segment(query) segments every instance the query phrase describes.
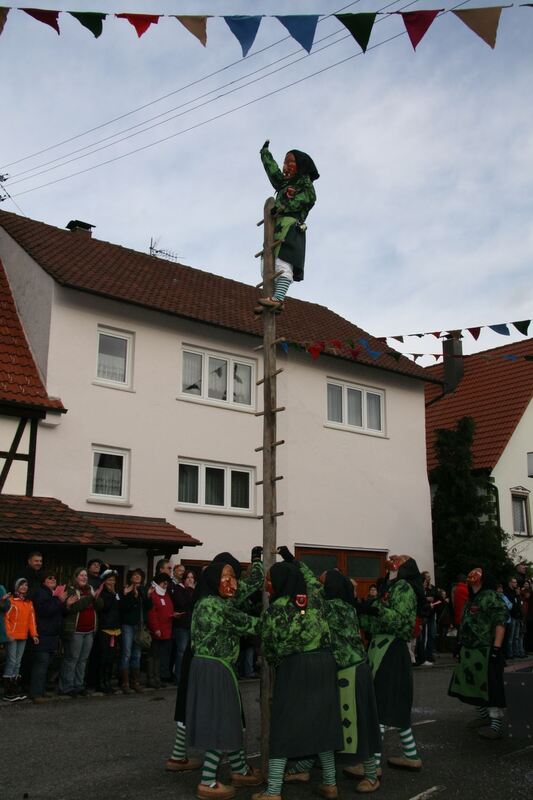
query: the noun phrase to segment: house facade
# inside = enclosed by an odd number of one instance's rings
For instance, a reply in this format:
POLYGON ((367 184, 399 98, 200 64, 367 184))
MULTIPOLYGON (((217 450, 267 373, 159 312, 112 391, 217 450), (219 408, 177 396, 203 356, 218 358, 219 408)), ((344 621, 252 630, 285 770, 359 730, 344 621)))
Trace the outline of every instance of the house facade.
MULTIPOLYGON (((533 357, 533 339, 528 339, 464 357, 464 374, 454 391, 439 398, 439 392, 435 385, 427 385, 426 394, 428 403, 427 414, 428 468, 430 473, 437 463, 434 451, 435 429, 454 427, 458 420, 466 415, 472 417, 476 425, 472 455, 474 471, 486 474, 494 488, 496 511, 500 525, 510 536, 509 551, 516 564, 523 559, 533 562, 533 538, 531 496, 533 489, 533 358, 527 361, 524 356, 533 357)), ((443 378, 443 365, 427 368, 432 377, 443 378)))
MULTIPOLYGON (((86 231, 65 231, 0 211, 0 254, 17 307, 49 395, 60 396, 69 414, 48 413, 40 425, 35 474, 35 493, 59 497, 72 508, 88 513, 163 518, 203 543, 181 558, 189 564, 199 564, 228 548, 243 562, 262 539, 261 475, 262 411, 260 325, 252 313, 256 293, 252 287, 96 240, 86 231)), ((370 357, 363 348, 356 361, 341 348, 327 346, 327 341, 366 338, 372 348, 385 350, 375 339, 324 307, 289 299, 277 325, 289 348, 278 353, 278 402, 287 409, 278 415, 278 475, 278 543, 290 546, 318 570, 338 565, 366 585, 382 573, 387 552, 408 552, 424 567, 432 567, 430 500, 426 469, 424 411, 424 371, 397 354, 370 357), (305 342, 325 341, 324 353, 314 361, 305 350, 305 342)))

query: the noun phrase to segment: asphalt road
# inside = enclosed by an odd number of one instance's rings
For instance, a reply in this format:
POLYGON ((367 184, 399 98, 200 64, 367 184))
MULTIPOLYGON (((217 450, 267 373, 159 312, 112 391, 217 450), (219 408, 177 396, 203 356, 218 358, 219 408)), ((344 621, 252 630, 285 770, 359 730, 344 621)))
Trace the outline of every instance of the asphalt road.
MULTIPOLYGON (((170 688, 139 695, 51 701, 38 707, 29 703, 1 704, 0 712, 0 800, 78 800, 84 798, 103 800, 181 798, 193 800, 199 773, 178 774, 164 772, 164 761, 170 755, 175 729, 173 721, 175 690, 170 688)), ((385 765, 381 789, 374 795, 382 800, 443 800, 449 798, 476 800, 533 800, 533 739, 505 738, 495 742, 482 740, 465 726, 473 714, 472 709, 446 696, 451 667, 439 666, 434 668, 419 668, 415 673, 414 731, 423 762, 421 773, 409 774, 392 770, 385 765)), ((249 753, 258 751, 258 693, 257 680, 241 683, 247 715, 249 753)), ((312 800, 321 774, 315 769, 310 783, 302 786, 286 786, 283 800, 312 800)), ((339 768, 339 788, 341 798, 355 797, 354 782, 343 777, 339 768)), ((387 732, 385 742, 385 755, 400 753, 397 733, 387 732)), ((239 789, 238 800, 250 800, 253 789, 239 789)), ((223 765, 221 779, 228 773, 223 765)))

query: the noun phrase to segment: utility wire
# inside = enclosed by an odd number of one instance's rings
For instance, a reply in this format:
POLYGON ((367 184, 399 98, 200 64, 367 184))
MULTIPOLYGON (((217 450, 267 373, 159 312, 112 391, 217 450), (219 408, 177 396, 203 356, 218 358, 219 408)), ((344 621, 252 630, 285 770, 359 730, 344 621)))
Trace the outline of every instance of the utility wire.
POLYGON ((0 202, 3 202, 7 197, 12 201, 15 206, 21 213, 21 214, 25 216, 25 213, 13 198, 10 194, 6 187, 5 188, 4 182, 7 176, 3 175, 0 175, 0 190, 5 192, 6 197, 3 197, 0 194, 0 202))
MULTIPOLYGON (((243 61, 251 59, 288 40, 292 40, 292 36, 288 35, 250 54, 212 72, 164 95, 87 130, 74 135, 54 144, 1 166, 2 169, 6 168, 30 159, 94 132, 143 110, 185 90, 201 83, 237 65, 242 65, 243 61)), ((351 7, 358 4, 362 0, 355 0, 335 11, 318 19, 318 24, 351 7)))

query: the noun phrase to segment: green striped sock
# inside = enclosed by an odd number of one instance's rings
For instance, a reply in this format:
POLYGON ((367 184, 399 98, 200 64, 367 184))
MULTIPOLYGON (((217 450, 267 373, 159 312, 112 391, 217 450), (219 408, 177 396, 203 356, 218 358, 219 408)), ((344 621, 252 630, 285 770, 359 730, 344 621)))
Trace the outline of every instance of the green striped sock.
POLYGON ((487 707, 476 707, 476 710, 482 719, 488 719, 489 717, 489 711, 487 707))
POLYGON ((202 769, 201 784, 210 786, 211 788, 217 785, 217 772, 221 756, 221 751, 215 750, 207 750, 205 753, 204 761, 202 769))
POLYGON ((268 780, 266 794, 269 795, 281 795, 284 773, 287 762, 287 758, 269 758, 268 776, 268 780))
POLYGON ((323 783, 325 785, 336 785, 336 774, 334 754, 333 751, 327 751, 318 754, 319 759, 322 767, 323 783))
POLYGON ((275 282, 273 298, 280 301, 283 301, 292 281, 286 277, 280 276, 282 277, 277 278, 275 282))
POLYGON ((364 775, 367 778, 373 783, 377 780, 377 769, 378 765, 376 762, 376 758, 371 756, 371 757, 363 761, 364 775))
POLYGON ((400 737, 403 750, 405 757, 409 759, 418 759, 418 754, 413 734, 411 727, 400 731, 400 737))
MULTIPOLYGON (((382 754, 381 752, 376 752, 378 753, 374 753, 374 757, 376 765, 376 768, 379 768, 381 764, 381 760, 382 754)), ((384 737, 385 734, 386 726, 382 724, 379 724, 380 731, 382 742, 384 737)))
POLYGON ((289 774, 295 774, 310 771, 314 764, 314 759, 300 759, 288 770, 289 774))
POLYGON ((490 721, 490 725, 491 729, 500 734, 502 730, 502 719, 500 718, 491 717, 490 721))
POLYGON ((246 762, 245 755, 243 750, 236 751, 232 751, 227 754, 228 759, 232 773, 236 773, 244 775, 248 773, 248 766, 246 762))
POLYGON ((185 743, 186 739, 186 729, 183 724, 178 722, 176 730, 176 737, 172 753, 171 758, 177 760, 182 760, 186 758, 186 747, 185 743))

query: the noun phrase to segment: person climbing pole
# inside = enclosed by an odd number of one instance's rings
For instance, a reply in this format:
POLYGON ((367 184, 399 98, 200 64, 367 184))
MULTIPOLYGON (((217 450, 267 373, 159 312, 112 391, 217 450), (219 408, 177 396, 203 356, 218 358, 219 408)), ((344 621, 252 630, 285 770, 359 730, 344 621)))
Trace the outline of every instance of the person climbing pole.
POLYGON ((312 159, 308 154, 294 149, 287 152, 282 169, 278 166, 269 149, 270 140, 266 140, 260 151, 261 159, 267 175, 276 193, 275 203, 272 212, 275 218, 274 242, 277 244, 274 250, 275 270, 276 276, 272 297, 261 297, 255 313, 261 313, 265 307, 275 310, 281 310, 285 296, 292 282, 303 280, 304 274, 306 235, 307 226, 305 221, 317 198, 313 184, 320 176, 312 159))

